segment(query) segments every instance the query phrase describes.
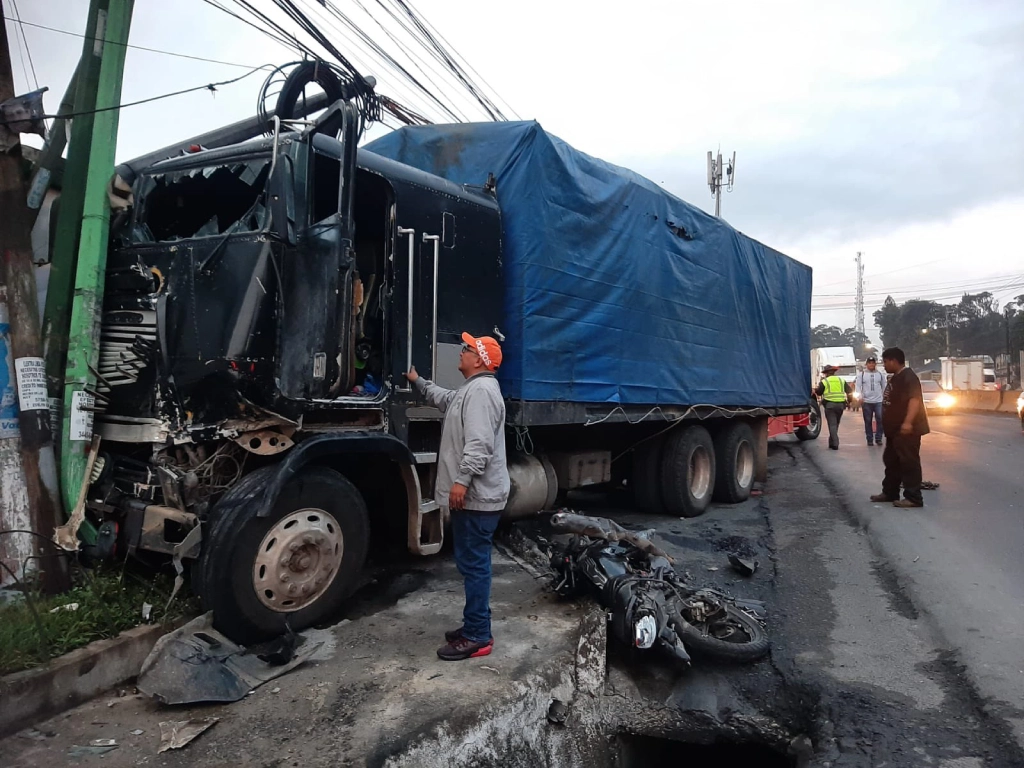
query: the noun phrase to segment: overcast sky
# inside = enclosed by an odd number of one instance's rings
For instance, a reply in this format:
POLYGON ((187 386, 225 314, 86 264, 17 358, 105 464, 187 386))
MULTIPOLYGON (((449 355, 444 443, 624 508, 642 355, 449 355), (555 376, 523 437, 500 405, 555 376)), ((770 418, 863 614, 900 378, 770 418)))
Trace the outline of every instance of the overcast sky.
MULTIPOLYGON (((1024 219, 1024 3, 1019 0, 835 2, 825 0, 613 3, 603 2, 416 0, 415 7, 518 115, 538 122, 579 149, 637 170, 697 206, 714 210, 706 182, 706 150, 738 154, 735 189, 723 199, 723 215, 735 227, 815 268, 814 321, 852 327, 856 251, 864 252, 868 318, 890 292, 900 301, 917 296, 953 301, 961 291, 991 288, 1003 302, 1024 291, 1024 260, 1018 231, 1024 219)), ((201 0, 136 3, 131 44, 244 65, 280 64, 296 59, 287 49, 201 0)), ((235 84, 125 109, 120 120, 118 159, 125 159, 252 114, 264 73, 256 73, 235 84)), ((247 69, 130 49, 121 101, 126 102, 243 75, 247 69)), ((82 48, 80 38, 25 26, 38 84, 48 86, 46 109, 55 111, 82 48)), ((22 20, 79 33, 84 30, 88 0, 19 0, 22 20)), ((337 22, 312 0, 298 0, 300 8, 321 19, 339 48, 380 82, 378 90, 412 104, 417 96, 328 25, 337 22)), ((340 11, 365 21, 364 29, 391 52, 396 46, 359 8, 390 7, 388 0, 332 0, 340 11)), ((22 92, 35 85, 19 39, 12 46, 16 84, 22 92)), ((3 0, 8 18, 14 14, 12 0, 3 0)), ((251 0, 270 10, 269 0, 251 0)))

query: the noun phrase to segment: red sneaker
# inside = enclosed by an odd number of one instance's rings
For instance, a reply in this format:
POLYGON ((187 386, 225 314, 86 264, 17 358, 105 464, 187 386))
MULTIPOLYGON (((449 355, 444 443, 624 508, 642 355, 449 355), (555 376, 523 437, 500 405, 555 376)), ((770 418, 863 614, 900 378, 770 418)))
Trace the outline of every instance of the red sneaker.
POLYGON ((493 638, 484 642, 479 642, 460 636, 437 650, 437 654, 440 659, 448 661, 456 661, 485 656, 490 654, 493 648, 493 638))

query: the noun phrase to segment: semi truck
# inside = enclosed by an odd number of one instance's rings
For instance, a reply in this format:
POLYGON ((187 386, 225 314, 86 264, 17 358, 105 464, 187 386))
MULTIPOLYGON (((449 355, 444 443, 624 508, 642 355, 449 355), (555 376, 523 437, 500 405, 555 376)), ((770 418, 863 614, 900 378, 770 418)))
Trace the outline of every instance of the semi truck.
POLYGON ((533 122, 407 127, 358 148, 360 115, 342 99, 314 122, 275 123, 271 134, 217 147, 199 146, 133 170, 131 204, 113 225, 105 275, 99 351, 92 391, 95 438, 75 434, 72 449, 93 452, 83 493, 86 518, 98 531, 89 546, 94 557, 131 555, 188 569, 194 589, 222 632, 244 643, 307 626, 331 616, 358 585, 372 545, 402 545, 417 556, 436 554, 443 547, 447 513, 432 498, 443 416, 419 397, 402 375, 411 367, 443 386, 457 387, 462 332, 501 340, 505 359, 497 374, 506 399, 511 495, 504 515, 512 519, 535 515, 577 487, 631 487, 639 508, 684 517, 700 515, 712 500, 742 502, 766 471, 767 437, 796 431, 805 440, 817 436, 808 398, 811 270, 678 199, 644 177, 580 153, 533 122))

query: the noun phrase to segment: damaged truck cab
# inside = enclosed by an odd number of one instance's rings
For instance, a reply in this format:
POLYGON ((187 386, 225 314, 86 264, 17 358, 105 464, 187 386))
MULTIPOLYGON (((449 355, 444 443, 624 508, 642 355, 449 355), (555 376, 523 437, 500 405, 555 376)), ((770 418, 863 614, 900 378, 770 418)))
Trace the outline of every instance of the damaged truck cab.
POLYGON ((309 127, 218 149, 193 152, 154 164, 135 179, 133 207, 114 230, 107 268, 95 402, 95 427, 102 440, 86 505, 101 525, 100 547, 150 558, 170 555, 190 561, 193 586, 224 632, 244 641, 321 621, 358 585, 372 532, 404 541, 416 555, 440 551, 445 523, 431 495, 442 414, 419 403, 402 375, 410 365, 443 384, 458 386, 456 365, 462 329, 496 332, 502 307, 500 215, 492 191, 462 186, 356 149, 358 117, 350 105, 337 104, 333 115, 309 127))

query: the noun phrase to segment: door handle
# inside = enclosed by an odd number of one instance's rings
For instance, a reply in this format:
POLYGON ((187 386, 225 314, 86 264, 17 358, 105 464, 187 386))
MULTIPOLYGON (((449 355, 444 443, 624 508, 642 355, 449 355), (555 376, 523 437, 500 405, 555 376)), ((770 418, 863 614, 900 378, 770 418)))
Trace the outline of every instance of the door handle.
MULTIPOLYGON (((413 329, 414 317, 413 313, 414 293, 414 278, 415 272, 414 253, 415 229, 398 227, 397 232, 399 236, 408 235, 408 283, 407 306, 407 322, 406 326, 407 336, 407 361, 405 372, 411 370, 413 363, 413 329)), ((412 384, 408 382, 402 387, 396 387, 396 391, 403 392, 412 392, 412 384)))
POLYGON ((430 235, 424 232, 421 239, 425 243, 433 240, 434 259, 433 262, 433 283, 432 294, 433 298, 432 317, 432 359, 431 376, 436 382, 437 378, 437 340, 438 306, 439 262, 439 254, 440 236, 436 235, 430 235))

